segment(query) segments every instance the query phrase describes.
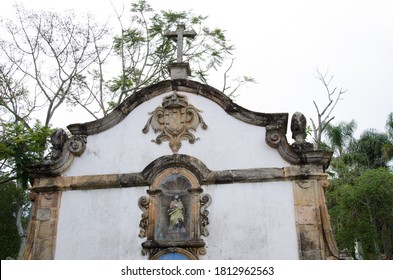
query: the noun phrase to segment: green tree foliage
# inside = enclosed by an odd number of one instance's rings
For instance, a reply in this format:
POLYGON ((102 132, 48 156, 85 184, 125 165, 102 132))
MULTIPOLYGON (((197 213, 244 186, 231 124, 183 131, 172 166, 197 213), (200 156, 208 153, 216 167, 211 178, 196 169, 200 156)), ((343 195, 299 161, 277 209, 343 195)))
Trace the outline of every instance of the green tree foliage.
POLYGON ((360 137, 356 142, 351 145, 351 151, 356 158, 357 165, 363 166, 367 168, 371 168, 386 167, 390 159, 389 156, 384 154, 384 150, 387 146, 391 146, 392 143, 389 138, 387 134, 378 132, 374 130, 366 130, 360 137))
MULTIPOLYGON (((167 30, 175 31, 180 23, 188 28, 195 30, 198 35, 193 39, 187 38, 183 47, 184 59, 192 65, 192 74, 194 78, 206 83, 210 72, 221 67, 226 60, 233 62, 232 52, 235 48, 226 38, 224 30, 217 28, 209 28, 205 23, 207 16, 196 15, 190 11, 175 11, 169 10, 157 12, 144 0, 131 3, 131 20, 129 26, 124 26, 121 15, 117 14, 121 28, 121 34, 114 37, 114 50, 121 60, 122 67, 120 75, 109 82, 110 89, 118 99, 112 105, 118 104, 128 95, 146 86, 168 78, 169 74, 167 68, 168 63, 175 62, 176 42, 163 36, 167 30)), ((233 94, 239 86, 245 83, 254 82, 252 78, 246 76, 234 79, 235 85, 230 86, 227 81, 228 75, 225 71, 223 91, 229 95, 233 94)))
POLYGON ((22 189, 16 187, 14 182, 8 182, 1 185, 0 190, 0 215, 1 219, 0 228, 0 259, 4 260, 9 257, 16 259, 17 257, 21 239, 18 233, 17 227, 15 221, 19 206, 25 202, 24 193, 22 189))
POLYGON ((327 144, 334 152, 336 156, 339 156, 346 152, 345 149, 350 146, 354 142, 354 138, 353 134, 357 127, 355 120, 348 122, 341 122, 336 126, 329 124, 326 127, 325 134, 328 142, 327 144))
POLYGON ((43 126, 38 122, 31 128, 22 123, 3 123, 1 128, 0 143, 0 212, 1 219, 0 236, 0 246, 1 258, 10 257, 16 258, 18 255, 18 249, 20 245, 26 238, 26 221, 30 204, 26 198, 26 193, 31 177, 29 171, 29 167, 41 161, 47 145, 47 139, 50 135, 52 131, 48 127, 43 126))
POLYGON ((330 193, 330 197, 335 197, 336 203, 331 209, 331 215, 336 228, 336 239, 340 248, 349 248, 354 254, 354 240, 360 241, 363 250, 362 254, 365 259, 380 259, 382 254, 386 258, 391 259, 392 255, 393 221, 393 175, 387 168, 380 168, 376 169, 369 169, 356 178, 353 185, 346 184, 336 188, 330 193))
POLYGON ((17 180, 20 185, 27 188, 29 177, 29 167, 42 160, 44 152, 45 152, 48 138, 53 131, 46 126, 42 126, 38 121, 31 129, 22 123, 3 123, 0 138, 0 158, 2 175, 2 179, 1 183, 17 180))
POLYGON ((355 258, 355 241, 361 245, 363 257, 367 259, 392 258, 393 216, 393 174, 389 167, 389 163, 393 155, 386 153, 386 149, 392 146, 393 142, 389 135, 389 129, 386 134, 372 130, 366 130, 357 140, 352 136, 356 125, 353 121, 348 123, 341 123, 336 126, 330 125, 326 131, 327 141, 335 151, 335 155, 331 162, 330 169, 331 183, 326 195, 327 203, 339 248, 350 250, 355 258))

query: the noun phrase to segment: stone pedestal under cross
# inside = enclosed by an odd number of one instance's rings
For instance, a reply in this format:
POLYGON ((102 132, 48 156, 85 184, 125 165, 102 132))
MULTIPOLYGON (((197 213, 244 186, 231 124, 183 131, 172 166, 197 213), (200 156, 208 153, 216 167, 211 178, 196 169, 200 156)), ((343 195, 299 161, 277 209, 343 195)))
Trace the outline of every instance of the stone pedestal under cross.
POLYGON ((176 63, 172 63, 168 65, 169 71, 172 79, 186 79, 191 73, 190 67, 188 63, 183 62, 183 37, 189 38, 193 38, 197 35, 195 31, 191 30, 192 31, 186 31, 184 25, 178 25, 177 30, 175 31, 165 31, 164 36, 170 39, 174 39, 177 43, 177 58, 176 63))

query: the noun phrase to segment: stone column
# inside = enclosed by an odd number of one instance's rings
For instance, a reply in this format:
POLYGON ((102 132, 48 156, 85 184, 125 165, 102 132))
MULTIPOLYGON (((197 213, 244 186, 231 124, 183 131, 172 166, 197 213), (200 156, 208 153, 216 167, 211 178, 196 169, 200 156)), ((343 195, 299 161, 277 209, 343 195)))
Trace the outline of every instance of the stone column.
POLYGON ((55 191, 51 192, 40 192, 32 194, 34 205, 32 211, 31 224, 30 222, 28 233, 28 238, 25 249, 22 256, 22 259, 49 260, 54 259, 56 240, 57 227, 59 214, 59 210, 61 195, 61 191, 55 191))
POLYGON ((294 176, 293 184, 294 190, 294 201, 298 241, 299 259, 326 259, 325 252, 324 231, 321 216, 321 205, 325 205, 324 196, 321 195, 322 182, 327 179, 327 174, 323 173, 323 170, 317 166, 313 165, 301 165, 299 166, 290 166, 290 172, 292 176, 294 176))

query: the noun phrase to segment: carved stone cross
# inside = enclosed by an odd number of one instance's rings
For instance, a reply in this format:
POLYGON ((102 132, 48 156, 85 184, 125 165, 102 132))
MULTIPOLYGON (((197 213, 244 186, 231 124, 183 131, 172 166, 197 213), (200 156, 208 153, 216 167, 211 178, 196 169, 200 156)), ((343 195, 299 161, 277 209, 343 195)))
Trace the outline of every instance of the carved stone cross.
POLYGON ((191 30, 192 31, 186 31, 185 29, 185 25, 178 25, 176 31, 166 31, 164 35, 166 37, 170 39, 174 38, 177 42, 177 63, 182 63, 183 57, 182 59, 183 53, 183 39, 184 37, 193 38, 197 35, 195 31, 191 30))

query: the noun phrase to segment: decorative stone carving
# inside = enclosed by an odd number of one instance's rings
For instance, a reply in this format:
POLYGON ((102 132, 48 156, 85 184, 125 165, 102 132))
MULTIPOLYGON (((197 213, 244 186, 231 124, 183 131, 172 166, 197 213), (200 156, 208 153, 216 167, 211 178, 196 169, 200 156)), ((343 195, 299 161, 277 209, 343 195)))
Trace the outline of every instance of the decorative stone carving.
POLYGON ((46 221, 50 219, 51 215, 51 209, 47 208, 39 208, 37 211, 37 220, 40 221, 46 221))
POLYGON ((55 175, 59 175, 69 167, 73 161, 76 156, 81 156, 86 149, 87 137, 86 135, 75 135, 70 138, 69 139, 66 133, 63 129, 58 129, 52 134, 51 139, 52 146, 51 151, 44 159, 42 163, 34 165, 30 169, 30 173, 35 176, 40 177, 48 175, 52 176, 55 175))
POLYGON ((148 217, 149 219, 149 198, 145 196, 139 198, 138 203, 139 208, 144 212, 141 215, 141 220, 139 224, 140 228, 140 232, 138 236, 142 238, 146 237, 148 224, 149 224, 148 217))
POLYGON ((45 161, 49 162, 58 160, 61 157, 64 145, 68 139, 68 136, 66 132, 62 129, 58 129, 52 133, 50 141, 52 146, 51 151, 49 155, 45 157, 45 161))
POLYGON ((327 189, 328 189, 330 184, 328 180, 323 180, 321 184, 323 189, 323 192, 326 193, 327 189))
POLYGON ((211 204, 211 196, 207 194, 206 194, 202 196, 200 201, 201 205, 200 215, 201 235, 205 236, 206 238, 209 234, 209 230, 208 232, 207 226, 209 225, 209 221, 208 217, 209 211, 205 209, 211 204))
POLYGON ((200 237, 208 235, 207 225, 209 224, 208 216, 209 212, 205 209, 211 204, 211 198, 208 194, 201 196, 203 190, 199 185, 197 178, 188 170, 181 168, 168 168, 159 174, 154 180, 148 191, 149 197, 145 196, 141 197, 138 202, 139 207, 143 211, 140 223, 140 228, 139 238, 147 237, 146 241, 142 243, 142 255, 148 254, 150 259, 154 259, 164 251, 179 250, 185 255, 190 254, 187 258, 197 259, 199 255, 206 254, 205 243, 200 237))
POLYGON ((85 151, 86 147, 87 140, 87 136, 83 135, 75 135, 70 139, 69 150, 72 153, 76 156, 79 156, 85 151))
POLYGON ((296 181, 296 184, 302 189, 310 189, 308 188, 313 187, 315 186, 313 181, 308 180, 305 180, 301 181, 296 181))
POLYGON ((291 125, 292 137, 295 141, 296 142, 292 144, 292 148, 297 152, 298 151, 312 151, 314 146, 310 143, 306 142, 307 132, 306 134, 307 122, 306 118, 301 112, 297 112, 293 114, 291 121, 291 125))
POLYGON ((297 112, 292 115, 291 123, 292 139, 294 139, 296 143, 303 143, 305 140, 307 135, 306 134, 307 122, 305 117, 302 113, 298 112, 297 112))
POLYGON ((171 149, 176 154, 180 149, 182 140, 188 140, 191 144, 198 140, 191 131, 191 130, 195 131, 200 124, 205 131, 208 127, 204 121, 200 113, 201 111, 188 103, 187 97, 179 94, 175 91, 173 93, 163 99, 162 106, 157 107, 153 112, 149 113, 151 115, 142 131, 146 134, 149 132, 150 125, 155 133, 160 132, 160 133, 153 142, 160 145, 164 141, 168 141, 171 149))
POLYGON ((278 147, 282 145, 282 143, 287 143, 286 139, 287 121, 288 116, 285 114, 276 114, 272 115, 269 122, 265 125, 266 127, 266 143, 270 146, 274 148, 280 148, 278 147))

